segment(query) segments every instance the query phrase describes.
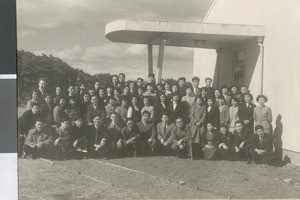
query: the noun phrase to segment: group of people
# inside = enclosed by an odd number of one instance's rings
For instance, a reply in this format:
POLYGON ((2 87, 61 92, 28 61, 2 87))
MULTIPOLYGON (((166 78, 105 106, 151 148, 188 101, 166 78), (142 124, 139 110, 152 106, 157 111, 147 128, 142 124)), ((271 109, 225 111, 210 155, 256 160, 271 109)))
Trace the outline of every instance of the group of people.
POLYGON ((253 102, 253 97, 246 86, 238 87, 234 85, 229 88, 224 85, 219 89, 212 88, 212 78, 206 78, 204 87, 199 88, 200 80, 197 76, 192 78, 192 83, 188 83, 184 77, 179 78, 177 84, 171 84, 165 81, 155 84, 154 74, 149 74, 147 82, 140 78, 135 81, 125 81, 125 74, 112 75, 111 84, 104 86, 97 82, 88 86, 84 83, 78 85, 74 84, 69 85, 65 94, 62 86, 57 86, 53 92, 47 90, 47 79, 40 78, 38 88, 33 90, 31 98, 27 103, 27 110, 18 118, 19 150, 19 155, 24 158, 29 157, 36 158, 41 156, 56 159, 63 159, 87 157, 92 158, 110 158, 127 156, 172 155, 179 157, 186 157, 210 159, 243 160, 248 162, 269 163, 272 159, 273 144, 272 129, 272 109, 264 104, 269 100, 265 95, 257 95, 257 107, 253 102))

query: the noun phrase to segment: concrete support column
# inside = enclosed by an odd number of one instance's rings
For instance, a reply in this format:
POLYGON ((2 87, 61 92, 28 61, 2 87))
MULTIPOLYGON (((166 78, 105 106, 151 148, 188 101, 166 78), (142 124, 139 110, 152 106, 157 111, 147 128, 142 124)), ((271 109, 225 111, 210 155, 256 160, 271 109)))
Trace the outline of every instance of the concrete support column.
POLYGON ((153 74, 153 48, 152 44, 148 44, 148 75, 151 74, 153 74))
POLYGON ((159 49, 158 57, 157 70, 156 72, 157 76, 156 80, 156 84, 161 82, 162 72, 163 63, 164 49, 165 44, 167 40, 163 38, 162 38, 160 42, 159 49))
POLYGON ((264 52, 263 37, 259 37, 258 40, 258 44, 260 48, 259 55, 259 59, 260 63, 259 61, 260 67, 259 65, 261 73, 260 76, 261 74, 260 81, 260 94, 263 94, 264 82, 264 52))

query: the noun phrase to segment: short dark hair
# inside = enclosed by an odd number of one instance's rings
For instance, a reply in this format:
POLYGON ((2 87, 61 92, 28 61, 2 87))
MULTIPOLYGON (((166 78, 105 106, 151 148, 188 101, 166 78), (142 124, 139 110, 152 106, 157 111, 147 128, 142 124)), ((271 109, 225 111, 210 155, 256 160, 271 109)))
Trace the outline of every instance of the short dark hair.
POLYGON ((142 82, 145 81, 141 78, 137 78, 137 81, 141 80, 142 82))
POLYGON ((110 113, 110 116, 114 114, 117 115, 119 114, 115 111, 114 111, 110 113))
POLYGON ((257 103, 258 102, 260 98, 264 98, 266 103, 268 100, 268 98, 264 95, 258 95, 256 99, 257 103))
POLYGON ((205 82, 208 80, 212 81, 212 78, 209 78, 209 77, 205 79, 205 82))
POLYGON ((133 118, 132 117, 128 117, 127 119, 126 117, 126 123, 129 121, 133 121, 133 118))
POLYGON ((37 122, 42 122, 43 124, 44 120, 44 119, 40 117, 39 117, 34 121, 37 122))
POLYGON ((239 123, 243 126, 244 125, 242 121, 238 120, 235 122, 235 125, 239 123))
POLYGON ((126 77, 124 73, 119 73, 119 76, 124 75, 122 76, 126 77))
POLYGON ((244 96, 244 97, 248 95, 250 97, 250 101, 254 100, 253 99, 253 95, 249 93, 246 93, 244 96))
POLYGON ((112 74, 112 79, 115 77, 119 78, 118 75, 114 74, 113 76, 112 74))
POLYGON ((240 103, 240 99, 236 97, 234 97, 230 100, 232 101, 233 100, 237 102, 239 104, 240 103))
POLYGON ((181 80, 185 82, 186 80, 186 78, 184 77, 180 77, 178 80, 178 82, 181 80))
POLYGON ((192 80, 192 82, 197 81, 198 81, 199 83, 200 79, 199 77, 193 77, 192 80))
POLYGON ((150 116, 151 115, 149 111, 145 110, 142 112, 142 115, 147 114, 150 116))
POLYGON ((264 127, 262 125, 259 125, 255 126, 255 131, 259 130, 260 129, 264 130, 264 127))

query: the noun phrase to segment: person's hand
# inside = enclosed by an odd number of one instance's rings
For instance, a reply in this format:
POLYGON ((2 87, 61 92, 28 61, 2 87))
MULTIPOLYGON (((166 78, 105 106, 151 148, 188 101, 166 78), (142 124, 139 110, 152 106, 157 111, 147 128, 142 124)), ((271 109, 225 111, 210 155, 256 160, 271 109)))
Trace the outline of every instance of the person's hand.
POLYGON ((164 144, 165 140, 164 142, 164 139, 160 139, 161 144, 164 144))
POLYGON ((102 139, 100 143, 100 147, 104 146, 106 142, 106 139, 102 139))
POLYGON ((154 140, 151 138, 150 138, 148 139, 148 143, 150 143, 154 140))
POLYGON ((59 144, 60 138, 58 138, 54 141, 54 145, 57 146, 59 144))
POLYGON ((73 147, 76 149, 78 141, 77 139, 75 142, 74 140, 73 147))
POLYGON ((101 145, 94 144, 95 150, 96 151, 101 148, 101 145))
POLYGON ((236 152, 240 152, 240 149, 236 146, 235 145, 235 150, 236 152))
POLYGON ((218 147, 219 147, 220 150, 222 146, 223 148, 224 143, 220 143, 218 147))
POLYGON ((195 125, 199 127, 201 123, 200 122, 196 122, 195 125))
POLYGON ((168 145, 168 142, 164 142, 163 145, 166 146, 168 145))
POLYGON ((184 147, 182 144, 180 145, 179 146, 180 149, 184 149, 184 147))
POLYGON ((250 121, 248 120, 244 120, 244 124, 248 124, 250 121))
POLYGON ((210 145, 207 144, 206 146, 205 144, 205 148, 210 148, 210 145))
POLYGON ((177 145, 180 146, 182 142, 182 140, 178 140, 180 141, 177 141, 177 145))
POLYGON ((223 148, 226 150, 230 149, 224 144, 223 143, 223 148))
POLYGON ((242 149, 244 145, 244 142, 242 142, 239 146, 240 149, 242 149))
POLYGON ((43 143, 39 142, 37 145, 38 148, 42 148, 43 147, 43 143))
POLYGON ((119 139, 117 143, 117 146, 121 146, 122 144, 122 139, 119 139))

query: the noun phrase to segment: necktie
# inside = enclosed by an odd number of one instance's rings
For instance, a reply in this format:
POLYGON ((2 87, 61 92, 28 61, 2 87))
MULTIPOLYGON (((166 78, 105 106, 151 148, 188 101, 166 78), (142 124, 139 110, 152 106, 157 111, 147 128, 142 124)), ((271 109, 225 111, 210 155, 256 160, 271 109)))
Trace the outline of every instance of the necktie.
POLYGON ((164 135, 165 136, 166 135, 166 131, 167 125, 165 123, 164 128, 163 136, 164 135))

